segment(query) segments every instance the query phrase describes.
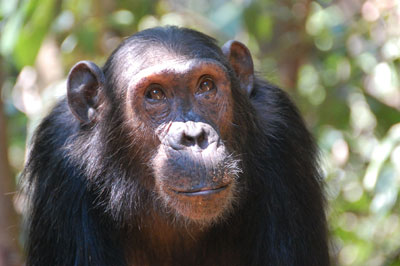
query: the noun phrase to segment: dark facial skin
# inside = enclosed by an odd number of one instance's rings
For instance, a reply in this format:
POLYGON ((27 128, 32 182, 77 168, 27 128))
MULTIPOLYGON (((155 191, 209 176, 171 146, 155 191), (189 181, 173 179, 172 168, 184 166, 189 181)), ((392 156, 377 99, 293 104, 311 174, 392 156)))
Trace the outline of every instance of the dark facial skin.
POLYGON ((230 82, 226 68, 217 61, 195 59, 187 60, 177 57, 161 61, 164 63, 151 65, 141 70, 132 77, 127 94, 127 100, 126 113, 131 121, 132 130, 136 130, 134 125, 144 125, 156 134, 157 138, 156 148, 151 163, 154 173, 156 190, 166 204, 184 218, 201 223, 207 223, 218 218, 224 213, 230 209, 235 189, 235 181, 237 172, 229 150, 224 143, 229 142, 233 115, 230 82))

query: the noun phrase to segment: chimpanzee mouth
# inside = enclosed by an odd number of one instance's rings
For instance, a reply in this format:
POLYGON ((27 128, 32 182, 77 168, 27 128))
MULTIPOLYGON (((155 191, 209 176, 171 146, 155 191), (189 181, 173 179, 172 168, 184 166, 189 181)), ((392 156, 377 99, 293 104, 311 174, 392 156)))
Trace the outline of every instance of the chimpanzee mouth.
POLYGON ((230 184, 230 183, 219 187, 213 188, 206 187, 198 189, 188 190, 178 190, 170 188, 170 190, 177 194, 184 196, 205 196, 215 194, 220 192, 226 189, 230 184))

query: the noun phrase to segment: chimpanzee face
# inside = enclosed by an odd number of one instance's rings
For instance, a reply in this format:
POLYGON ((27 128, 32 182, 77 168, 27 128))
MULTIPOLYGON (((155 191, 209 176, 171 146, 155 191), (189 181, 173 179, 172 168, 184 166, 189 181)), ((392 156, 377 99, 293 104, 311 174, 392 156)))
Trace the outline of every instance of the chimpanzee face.
POLYGON ((233 108, 231 92, 231 85, 227 70, 220 62, 208 59, 186 59, 178 57, 166 60, 161 63, 150 64, 132 76, 127 93, 126 113, 131 121, 132 131, 138 126, 147 127, 151 133, 155 132, 158 142, 154 148, 154 155, 151 161, 154 174, 156 190, 167 205, 181 215, 192 220, 200 221, 214 219, 228 209, 232 202, 238 170, 236 161, 232 159, 232 151, 228 151, 226 144, 231 136, 231 129, 233 108))
MULTIPOLYGON (((125 125, 129 132, 138 133, 126 137, 133 138, 132 142, 137 142, 137 137, 142 141, 141 152, 149 155, 149 160, 144 162, 151 171, 153 187, 148 188, 156 193, 167 208, 174 211, 177 216, 202 224, 207 224, 222 217, 232 209, 237 188, 237 179, 240 172, 238 152, 232 149, 234 106, 232 96, 232 82, 241 82, 235 87, 242 87, 246 90, 251 85, 252 75, 252 60, 246 46, 236 42, 229 42, 222 50, 231 66, 227 66, 217 59, 209 58, 189 58, 178 53, 174 53, 161 46, 149 48, 151 52, 144 50, 147 57, 152 56, 147 60, 135 60, 140 56, 127 53, 115 55, 115 69, 118 73, 113 75, 119 77, 115 91, 122 94, 125 125), (232 80, 230 73, 234 70, 238 79, 232 80)), ((88 113, 83 120, 90 120, 90 109, 77 103, 77 99, 86 97, 85 101, 90 103, 91 96, 96 94, 88 89, 84 95, 74 92, 71 85, 69 93, 70 105, 75 114, 88 113)), ((79 63, 71 72, 69 82, 73 84, 74 69, 79 69, 79 63)), ((100 71, 89 69, 92 76, 100 71)))

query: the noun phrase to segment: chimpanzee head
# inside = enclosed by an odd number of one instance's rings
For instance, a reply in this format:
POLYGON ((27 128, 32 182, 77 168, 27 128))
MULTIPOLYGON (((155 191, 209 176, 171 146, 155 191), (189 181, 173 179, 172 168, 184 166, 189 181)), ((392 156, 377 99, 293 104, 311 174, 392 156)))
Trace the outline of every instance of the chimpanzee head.
MULTIPOLYGON (((220 49, 212 38, 192 30, 168 27, 145 30, 125 40, 112 54, 102 70, 92 62, 81 61, 71 69, 68 79, 68 101, 71 111, 80 122, 82 132, 89 132, 92 138, 99 131, 103 147, 101 157, 111 157, 120 163, 116 167, 132 174, 128 178, 132 184, 140 179, 146 190, 156 197, 162 202, 163 208, 186 220, 207 224, 222 217, 231 210, 240 186, 240 174, 242 170, 240 157, 242 152, 238 146, 245 134, 238 124, 238 107, 242 102, 246 103, 253 87, 253 62, 248 49, 241 42, 229 41, 220 49), (120 144, 114 144, 118 137, 120 144), (144 170, 134 172, 139 168, 144 170)), ((103 179, 107 174, 109 170, 103 170, 103 179)), ((113 176, 116 180, 123 177, 113 176)))

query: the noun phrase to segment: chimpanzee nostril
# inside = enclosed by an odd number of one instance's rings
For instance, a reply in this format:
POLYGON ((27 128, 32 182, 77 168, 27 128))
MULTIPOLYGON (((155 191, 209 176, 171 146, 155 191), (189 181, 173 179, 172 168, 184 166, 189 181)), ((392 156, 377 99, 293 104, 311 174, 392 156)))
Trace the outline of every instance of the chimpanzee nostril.
POLYGON ((207 139, 206 134, 204 130, 203 130, 201 135, 197 137, 197 143, 200 148, 205 149, 208 145, 209 144, 208 141, 208 137, 207 139))
POLYGON ((192 137, 187 135, 184 133, 183 132, 182 143, 183 145, 188 146, 192 146, 196 144, 196 140, 192 137))
POLYGON ((198 125, 193 123, 188 123, 184 129, 183 131, 183 135, 181 140, 181 144, 188 147, 191 146, 196 146, 196 145, 203 149, 207 147, 208 146, 206 133, 202 125, 198 125))

